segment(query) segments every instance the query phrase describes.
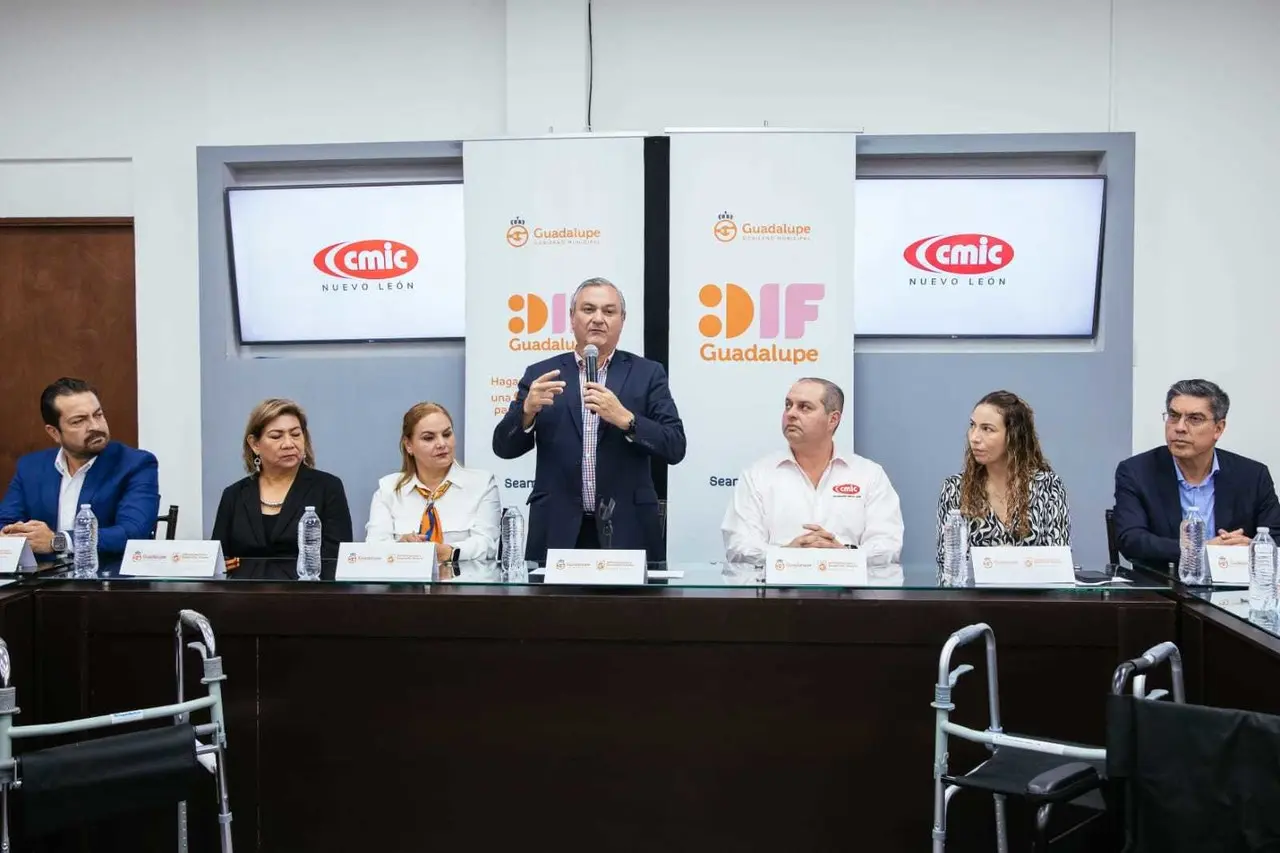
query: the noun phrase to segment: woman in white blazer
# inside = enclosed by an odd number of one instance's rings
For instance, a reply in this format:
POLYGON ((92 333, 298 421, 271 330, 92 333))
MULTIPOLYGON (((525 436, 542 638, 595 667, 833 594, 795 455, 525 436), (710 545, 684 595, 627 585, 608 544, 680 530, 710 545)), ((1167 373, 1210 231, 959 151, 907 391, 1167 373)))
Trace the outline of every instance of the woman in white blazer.
POLYGON ((373 498, 366 530, 366 541, 430 541, 435 543, 438 562, 493 559, 497 554, 501 508, 497 480, 491 473, 463 467, 455 458, 455 439, 452 418, 442 405, 425 401, 410 408, 403 418, 401 448, 403 465, 401 472, 382 477, 373 498))

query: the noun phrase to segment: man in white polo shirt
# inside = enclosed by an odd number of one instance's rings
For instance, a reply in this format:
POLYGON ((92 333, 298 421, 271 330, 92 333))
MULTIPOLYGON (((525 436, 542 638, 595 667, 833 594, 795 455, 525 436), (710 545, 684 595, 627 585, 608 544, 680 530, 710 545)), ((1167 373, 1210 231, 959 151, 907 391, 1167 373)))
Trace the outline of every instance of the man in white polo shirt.
POLYGON ((836 451, 833 438, 842 417, 845 396, 836 384, 821 378, 804 378, 795 383, 786 396, 781 427, 790 449, 764 457, 746 469, 738 481, 721 527, 729 561, 762 564, 768 547, 858 548, 866 552, 868 565, 883 565, 899 561, 904 538, 899 498, 882 467, 864 456, 836 451))

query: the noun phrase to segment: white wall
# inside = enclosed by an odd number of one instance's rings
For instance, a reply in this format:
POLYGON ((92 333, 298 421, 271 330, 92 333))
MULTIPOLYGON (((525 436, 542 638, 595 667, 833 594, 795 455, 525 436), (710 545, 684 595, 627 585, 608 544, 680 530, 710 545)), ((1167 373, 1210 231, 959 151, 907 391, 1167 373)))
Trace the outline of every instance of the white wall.
MULTIPOLYGON (((200 422, 195 148, 200 145, 332 142, 451 138, 504 131, 505 7, 501 0, 411 2, 364 0, 360 3, 238 0, 5 0, 0 10, 0 216, 133 214, 135 218, 140 443, 160 457, 162 502, 182 505, 181 536, 201 536, 200 422)), ((208 452, 235 453, 236 448, 210 448, 208 452)))
MULTIPOLYGON (((1280 218, 1270 196, 1280 190, 1280 163, 1268 150, 1280 131, 1280 53, 1269 43, 1280 30, 1280 4, 1270 0, 1037 0, 847 0, 742 0, 732 4, 670 0, 595 0, 595 130, 731 125, 859 127, 873 133, 1135 131, 1138 139, 1134 448, 1159 443, 1163 389, 1175 378, 1196 374, 1219 380, 1235 398, 1228 445, 1278 466, 1280 454, 1266 438, 1280 411, 1268 390, 1272 322, 1280 303, 1266 255, 1280 218)), ((0 15, 0 216, 129 214, 136 220, 140 442, 160 455, 164 501, 183 505, 184 535, 196 535, 201 513, 194 148, 199 145, 438 139, 582 128, 583 0, 366 0, 362 2, 263 0, 6 0, 0 15)))
MULTIPOLYGON (((728 5, 667 0, 596 0, 596 128, 706 126, 859 127, 870 133, 1133 131, 1137 139, 1137 199, 1135 233, 1134 449, 1163 442, 1160 414, 1170 382, 1200 375, 1222 383, 1234 400, 1225 445, 1280 468, 1280 445, 1271 439, 1280 409, 1274 390, 1277 359, 1271 355, 1280 305, 1269 248, 1280 232, 1280 160, 1273 152, 1280 130, 1280 2, 1273 0, 983 0, 859 2, 744 0, 728 5)), ((1089 430, 1089 412, 1080 412, 1080 429, 1089 430)))
POLYGON ((1233 399, 1224 445, 1266 462, 1280 476, 1280 445, 1275 440, 1275 426, 1280 420, 1280 400, 1275 393, 1277 320, 1280 315, 1280 287, 1275 286, 1274 244, 1280 231, 1280 160, 1275 153, 1275 140, 1280 137, 1280 56, 1274 42, 1280 31, 1280 4, 1271 0, 1237 0, 1214 4, 1181 0, 1125 0, 1116 4, 1114 129, 1137 131, 1135 240, 1134 441, 1140 448, 1162 442, 1163 393, 1174 380, 1198 375, 1220 382, 1233 399))

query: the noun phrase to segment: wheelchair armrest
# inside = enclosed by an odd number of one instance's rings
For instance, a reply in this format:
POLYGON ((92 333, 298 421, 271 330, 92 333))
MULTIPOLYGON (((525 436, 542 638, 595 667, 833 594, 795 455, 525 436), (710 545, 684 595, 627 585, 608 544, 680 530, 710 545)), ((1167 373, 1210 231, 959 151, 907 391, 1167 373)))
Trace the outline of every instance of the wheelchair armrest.
POLYGON ((1036 776, 1027 785, 1027 795, 1032 798, 1059 801, 1072 799, 1100 785, 1101 781, 1094 766, 1081 762, 1072 762, 1055 767, 1036 776))

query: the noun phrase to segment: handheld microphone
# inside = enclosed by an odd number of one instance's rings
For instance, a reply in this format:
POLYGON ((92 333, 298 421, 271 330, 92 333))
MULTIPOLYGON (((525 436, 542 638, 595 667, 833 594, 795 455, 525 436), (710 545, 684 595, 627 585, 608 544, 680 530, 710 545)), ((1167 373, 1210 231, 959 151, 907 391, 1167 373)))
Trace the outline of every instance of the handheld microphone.
POLYGON ((597 346, 593 344, 588 344, 583 351, 583 357, 585 364, 586 382, 594 383, 598 381, 598 365, 599 351, 597 346))

